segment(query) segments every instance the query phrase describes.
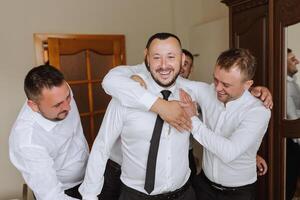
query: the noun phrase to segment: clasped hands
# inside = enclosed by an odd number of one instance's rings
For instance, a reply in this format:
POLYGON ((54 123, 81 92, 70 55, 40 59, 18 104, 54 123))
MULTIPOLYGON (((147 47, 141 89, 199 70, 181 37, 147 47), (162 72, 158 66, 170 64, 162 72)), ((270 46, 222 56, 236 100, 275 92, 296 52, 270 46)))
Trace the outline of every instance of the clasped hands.
MULTIPOLYGON (((195 115, 197 115, 197 108, 196 104, 192 102, 191 98, 184 90, 180 89, 180 101, 176 100, 171 100, 167 101, 162 99, 163 98, 158 98, 152 106, 150 110, 151 111, 156 113, 160 115, 161 118, 179 131, 181 132, 185 131, 189 131, 190 132, 192 128, 192 124, 191 117, 195 115)), ((137 75, 134 75, 130 78, 137 82, 143 87, 147 90, 147 85, 141 77, 137 75)))

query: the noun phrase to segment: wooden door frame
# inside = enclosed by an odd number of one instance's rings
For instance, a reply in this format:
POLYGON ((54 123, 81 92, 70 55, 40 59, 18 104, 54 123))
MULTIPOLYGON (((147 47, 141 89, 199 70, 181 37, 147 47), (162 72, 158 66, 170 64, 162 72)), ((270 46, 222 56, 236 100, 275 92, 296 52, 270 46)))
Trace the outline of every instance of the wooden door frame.
POLYGON ((122 41, 121 43, 122 45, 120 49, 121 49, 121 55, 123 55, 121 58, 121 63, 124 64, 126 63, 126 59, 125 40, 125 36, 123 35, 114 34, 110 35, 105 35, 85 34, 63 34, 55 33, 51 34, 47 33, 34 33, 33 38, 34 36, 35 55, 36 61, 36 65, 40 65, 44 64, 44 45, 46 45, 48 38, 60 38, 65 39, 69 38, 76 39, 84 38, 89 39, 117 39, 122 41))

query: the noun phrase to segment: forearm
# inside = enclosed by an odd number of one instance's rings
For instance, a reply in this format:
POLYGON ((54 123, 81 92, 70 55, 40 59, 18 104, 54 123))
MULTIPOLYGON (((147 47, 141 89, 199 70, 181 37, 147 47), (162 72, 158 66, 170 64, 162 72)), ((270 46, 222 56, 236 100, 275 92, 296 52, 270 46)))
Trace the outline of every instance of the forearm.
POLYGON ((192 117, 193 126, 192 133, 194 138, 208 150, 214 154, 225 163, 231 162, 247 151, 248 148, 256 147, 257 143, 261 141, 267 127, 267 123, 265 123, 259 119, 255 121, 253 118, 246 122, 241 122, 239 126, 235 128, 230 135, 226 137, 216 133, 210 129, 200 121, 197 117, 192 117))
MULTIPOLYGON (((120 136, 123 126, 123 119, 125 119, 126 113, 126 109, 120 106, 119 102, 114 99, 112 99, 108 107, 103 120, 101 127, 93 145, 89 158, 84 179, 84 180, 79 189, 83 199, 87 199, 89 200, 97 197, 97 196, 101 191, 103 186, 104 180, 104 174, 108 158, 109 158, 112 147, 120 136)), ((118 152, 121 154, 123 152, 118 152)))
POLYGON ((146 73, 141 66, 119 66, 109 71, 109 72, 105 77, 102 83, 102 86, 106 93, 112 96, 120 101, 123 106, 139 109, 146 111, 149 110, 154 103, 157 99, 157 97, 153 95, 144 88, 140 86, 140 84, 130 78, 133 75, 139 73, 143 73, 146 77, 146 73))
POLYGON ((70 200, 75 198, 67 196, 64 192, 62 187, 62 183, 58 180, 56 172, 53 168, 53 161, 46 151, 41 148, 31 148, 25 147, 27 148, 22 148, 21 152, 15 154, 16 157, 13 156, 12 161, 16 167, 20 170, 25 181, 34 193, 37 199, 50 200, 54 199, 61 200, 70 200))

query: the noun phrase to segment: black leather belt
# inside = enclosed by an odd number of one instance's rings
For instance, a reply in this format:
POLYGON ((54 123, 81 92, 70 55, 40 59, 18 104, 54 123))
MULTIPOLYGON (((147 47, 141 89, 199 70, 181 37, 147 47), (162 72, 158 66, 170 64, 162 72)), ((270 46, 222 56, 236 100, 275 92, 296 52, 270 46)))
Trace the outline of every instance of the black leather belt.
POLYGON ((200 174, 200 175, 210 186, 219 191, 226 192, 232 192, 239 191, 247 189, 251 189, 251 188, 255 187, 256 183, 255 181, 254 183, 242 186, 234 187, 230 187, 224 186, 220 184, 215 183, 209 180, 206 176, 202 170, 200 174))
POLYGON ((185 185, 178 189, 174 191, 161 194, 153 195, 148 195, 144 193, 138 191, 123 184, 123 189, 138 196, 140 200, 174 200, 178 198, 184 194, 189 188, 190 186, 190 182, 188 181, 185 185))

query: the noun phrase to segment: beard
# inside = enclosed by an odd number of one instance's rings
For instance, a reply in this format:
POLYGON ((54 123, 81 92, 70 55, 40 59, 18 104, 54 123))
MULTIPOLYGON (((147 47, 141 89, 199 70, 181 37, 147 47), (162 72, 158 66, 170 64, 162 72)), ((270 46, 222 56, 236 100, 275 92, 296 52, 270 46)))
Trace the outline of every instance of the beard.
POLYGON ((41 111, 38 112, 46 119, 50 121, 55 122, 61 121, 65 119, 69 113, 69 111, 63 111, 57 114, 57 117, 54 118, 50 118, 46 116, 46 114, 41 111), (63 118, 59 118, 58 116, 62 114, 64 114, 64 117, 63 118))
MULTIPOLYGON (((167 83, 162 83, 159 79, 155 77, 153 73, 152 73, 150 69, 150 73, 153 79, 158 85, 162 87, 167 88, 173 85, 177 79, 180 73, 180 71, 177 72, 173 78, 174 79, 172 79, 167 83)), ((155 71, 157 72, 162 69, 158 69, 158 70, 155 71)))

